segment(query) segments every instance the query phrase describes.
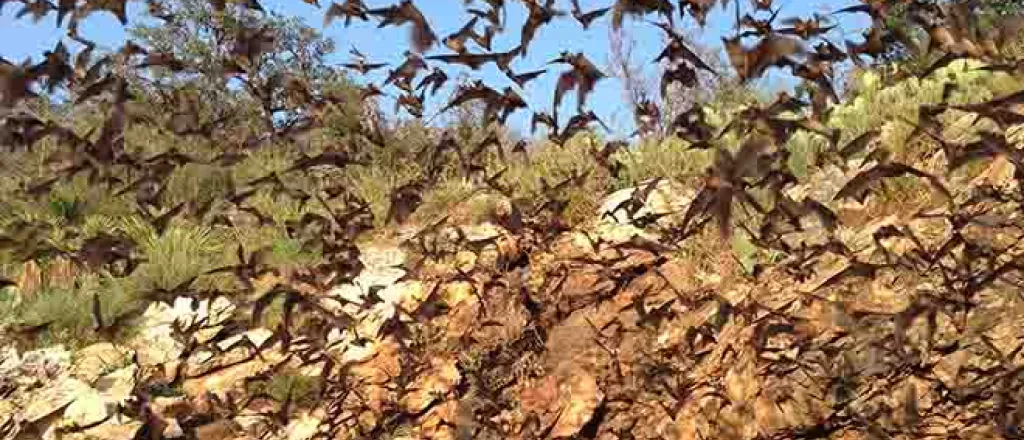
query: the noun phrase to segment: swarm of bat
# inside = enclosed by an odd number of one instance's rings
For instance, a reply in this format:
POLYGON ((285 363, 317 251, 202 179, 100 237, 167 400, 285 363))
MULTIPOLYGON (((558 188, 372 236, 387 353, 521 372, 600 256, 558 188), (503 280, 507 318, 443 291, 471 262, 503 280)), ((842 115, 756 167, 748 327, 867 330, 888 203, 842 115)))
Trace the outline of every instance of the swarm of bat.
MULTIPOLYGON (((772 102, 746 107, 721 127, 710 125, 700 105, 677 113, 665 128, 694 148, 714 149, 713 158, 680 222, 662 231, 663 243, 637 236, 623 244, 591 243, 595 254, 571 263, 596 268, 610 282, 599 298, 617 296, 645 274, 658 274, 668 255, 712 224, 724 240, 742 232, 760 250, 782 255, 778 268, 798 279, 815 278, 813 263, 827 254, 847 262, 846 268, 821 279, 804 298, 776 309, 763 305, 734 305, 717 297, 718 310, 758 322, 753 344, 765 352, 771 335, 800 332, 796 317, 786 315, 792 304, 896 269, 940 281, 902 312, 889 318, 894 328, 891 340, 874 341, 907 371, 932 361, 906 349, 910 321, 950 314, 966 327, 982 293, 997 282, 1020 283, 1024 265, 1011 247, 976 240, 970 228, 1011 229, 1021 238, 1019 220, 994 207, 1019 205, 1024 199, 1020 192, 987 187, 965 197, 948 187, 950 175, 978 161, 1004 160, 1016 167, 1015 180, 1024 188, 1024 155, 1004 134, 1008 128, 1024 124, 1024 91, 968 104, 947 101, 921 108, 909 138, 938 144, 949 164, 945 175, 893 159, 880 144, 880 129, 851 134, 828 126, 828 104, 837 104, 836 75, 846 60, 863 67, 898 44, 936 60, 918 73, 923 78, 961 58, 982 60, 986 70, 1020 76, 1024 68, 998 49, 1024 31, 1024 18, 1004 16, 984 32, 969 1, 942 5, 919 1, 865 0, 827 15, 782 18, 770 0, 752 0, 750 12, 741 16, 742 0, 615 0, 602 7, 584 9, 578 0, 489 0, 465 6, 469 19, 450 35, 440 34, 413 0, 373 8, 361 0, 345 0, 325 7, 324 25, 373 23, 379 28, 408 27, 410 46, 399 64, 371 60, 356 48, 342 67, 360 76, 382 71, 382 81, 365 83, 358 98, 392 97, 396 110, 425 121, 459 107, 479 103, 487 126, 504 123, 516 112, 531 111, 531 132, 544 125, 549 141, 561 147, 597 126, 611 130, 587 105, 589 96, 609 75, 579 48, 565 48, 540 69, 516 66, 553 21, 571 20, 584 32, 604 20, 618 30, 629 20, 658 27, 667 41, 653 61, 662 65, 661 94, 666 96, 670 87, 696 88, 699 73, 726 76, 697 55, 675 25, 691 20, 703 27, 716 4, 735 8, 735 33, 721 40, 737 81, 752 81, 777 68, 799 78, 809 92, 806 99, 783 94, 772 102), (837 238, 844 218, 827 204, 865 202, 897 180, 913 179, 943 202, 917 217, 946 219, 953 229, 951 240, 930 248, 909 228, 881 227, 871 235, 882 255, 867 259, 837 238), (828 201, 792 197, 788 191, 800 181, 790 166, 787 142, 801 131, 825 139, 826 155, 846 169, 853 158, 864 162, 828 201), (997 127, 968 143, 955 143, 943 137, 941 115, 948 111, 978 115, 997 127), (492 65, 510 81, 496 86, 475 78, 454 85, 449 99, 434 112, 426 104, 463 72, 474 73, 492 65), (839 14, 863 14, 872 22, 860 40, 836 42, 839 14), (529 102, 528 84, 558 68, 550 108, 529 102), (924 36, 924 45, 885 20, 897 7, 924 36), (824 242, 791 242, 786 236, 817 227, 824 242), (509 29, 506 8, 521 7, 525 17, 520 29, 509 29), (912 242, 912 252, 889 252, 883 241, 912 242), (575 105, 569 117, 560 118, 567 94, 575 105), (505 46, 499 38, 511 32, 518 44, 505 46), (724 145, 729 138, 742 139, 737 146, 724 145), (652 258, 634 263, 637 252, 652 258)), ((225 294, 242 301, 252 320, 231 323, 241 329, 261 324, 271 305, 281 303, 282 319, 269 343, 251 349, 254 357, 275 342, 301 356, 304 365, 323 364, 324 398, 340 403, 330 417, 341 418, 351 393, 342 367, 323 354, 328 330, 353 331, 354 318, 325 305, 316 295, 353 278, 362 270, 356 241, 375 226, 371 206, 342 185, 313 189, 295 186, 287 175, 298 172, 315 178, 368 162, 347 146, 299 157, 285 167, 245 181, 232 180, 226 192, 200 200, 169 202, 166 191, 176 170, 186 167, 232 167, 262 147, 296 139, 327 124, 320 115, 343 100, 289 75, 267 78, 258 74, 265 53, 274 50, 274 36, 265 29, 241 27, 225 38, 232 43, 215 71, 130 42, 114 53, 97 54, 95 44, 79 34, 79 21, 96 12, 107 12, 127 24, 126 1, 5 0, 20 5, 14 15, 40 21, 54 10, 58 27, 68 21, 68 38, 85 47, 74 55, 62 41, 38 58, 18 62, 0 59, 0 146, 11 151, 37 149, 46 141, 61 147, 45 161, 54 174, 22 188, 26 198, 42 201, 58 184, 79 178, 131 202, 136 214, 160 237, 179 221, 234 228, 246 222, 287 231, 288 236, 323 255, 321 264, 286 274, 269 264, 270 249, 237 248, 234 264, 209 270, 200 277, 227 280, 234 290, 201 289, 197 277, 143 293, 147 301, 211 300, 225 294), (204 114, 202 98, 181 90, 165 93, 156 85, 167 118, 140 117, 130 109, 136 98, 127 73, 159 68, 182 74, 225 75, 239 80, 261 100, 265 131, 239 141, 239 148, 213 157, 194 157, 174 149, 143 155, 126 140, 127 127, 141 123, 178 138, 212 141, 227 137, 233 116, 204 114), (85 134, 32 111, 26 102, 64 90, 74 106, 102 104, 108 113, 98 128, 85 134), (253 200, 258 196, 286 198, 318 209, 286 222, 260 210, 253 200), (276 118, 279 97, 300 111, 284 123, 276 118), (257 289, 256 281, 272 275, 283 279, 267 291, 257 289)), ((521 201, 503 178, 507 168, 487 168, 490 151, 502 161, 530 157, 525 141, 508 148, 495 132, 466 146, 447 131, 415 154, 414 160, 429 172, 394 187, 383 223, 407 226, 448 165, 483 189, 508 196, 509 203, 495 220, 537 249, 567 226, 557 221, 568 207, 566 192, 589 178, 585 172, 542 184, 541 200, 521 201)), ((54 226, 40 220, 22 220, 0 229, 0 248, 22 261, 63 256, 85 270, 126 278, 143 263, 137 244, 117 230, 87 236, 75 225, 67 242, 55 242, 46 232, 54 226)), ((468 282, 483 305, 490 289, 521 289, 514 296, 529 313, 532 336, 541 342, 554 324, 568 316, 559 299, 548 302, 513 279, 510 274, 529 270, 529 259, 500 262, 507 273, 457 274, 453 281, 468 282)), ((641 294, 629 307, 639 317, 638 328, 658 330, 693 298, 679 297, 649 308, 641 294)), ((439 313, 436 288, 421 310, 405 310, 383 328, 404 340, 439 313)), ((638 215, 662 179, 652 179, 614 208, 640 229, 663 228, 656 217, 638 215)), ((842 411, 850 402, 844 399, 822 425, 784 438, 822 436, 845 427, 875 427, 876 423, 842 411)), ((999 391, 1006 439, 1024 436, 1024 396, 999 391)), ((143 307, 120 316, 106 316, 102 296, 91 297, 94 329, 102 338, 113 338, 143 307)), ((482 404, 470 411, 465 438, 508 435, 492 421, 498 412, 482 404)), ((417 231, 406 243, 430 259, 448 256, 430 240, 447 227, 445 218, 417 231)), ((592 149, 596 163, 615 177, 623 171, 615 155, 630 146, 627 140, 610 140, 592 149)), ((675 417, 690 391, 682 379, 657 384, 661 405, 675 417)), ((985 367, 1003 389, 1021 381, 1011 352, 985 367)), ((636 106, 637 133, 648 133, 666 111, 653 99, 636 106)), ((687 351, 696 358, 712 352, 699 346, 721 330, 710 324, 689 329, 687 351)), ((175 329, 190 351, 212 348, 229 334, 198 344, 195 326, 175 329)), ((371 439, 418 416, 397 410, 367 434, 371 439)), ((364 127, 353 137, 387 149, 385 132, 364 127)), ((497 401, 501 390, 474 383, 475 398, 497 401)), ((559 292, 571 276, 547 278, 541 292, 559 292)), ((287 399, 268 418, 287 424, 291 405, 287 399)), ((537 438, 546 438, 558 421, 534 427, 537 438)), ((25 335, 44 331, 48 322, 16 330, 25 335)), ((986 391, 978 388, 955 398, 980 400, 986 391)), ((258 0, 247 0, 236 5, 262 14, 258 0)), ((170 19, 154 1, 149 12, 158 19, 170 19)), ((236 414, 258 399, 228 404, 236 414)), ((591 325, 598 336, 618 324, 591 325)), ((223 14, 229 6, 221 0, 211 6, 223 14)), ((891 438, 879 427, 871 438, 891 438)), ((0 289, 17 283, 0 277, 0 289)), ((611 357, 620 354, 598 341, 611 357)), ((665 366, 650 358, 652 371, 665 366)), ((614 396, 624 402, 639 396, 614 396)))

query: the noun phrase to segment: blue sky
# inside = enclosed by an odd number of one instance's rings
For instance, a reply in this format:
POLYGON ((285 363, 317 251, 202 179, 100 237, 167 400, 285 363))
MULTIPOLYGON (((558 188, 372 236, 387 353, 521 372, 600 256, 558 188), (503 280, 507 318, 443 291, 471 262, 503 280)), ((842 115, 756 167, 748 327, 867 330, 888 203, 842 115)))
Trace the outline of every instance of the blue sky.
MULTIPOLYGON (((514 71, 522 72, 549 67, 548 73, 529 83, 521 93, 532 109, 549 111, 555 82, 563 66, 545 66, 546 62, 563 50, 584 52, 591 61, 607 70, 609 59, 609 21, 606 15, 585 31, 570 16, 554 21, 537 32, 526 57, 516 59, 512 66, 514 71)), ((356 47, 374 61, 400 63, 408 41, 408 29, 392 27, 378 30, 375 23, 354 21, 349 28, 344 27, 341 19, 336 21, 323 33, 335 41, 337 50, 330 61, 340 63, 349 59, 349 47, 356 47)), ((19 61, 53 47, 65 33, 54 27, 54 13, 34 25, 28 18, 14 19, 20 4, 7 3, 0 15, 0 55, 12 61, 19 61)), ((622 85, 617 79, 608 79, 599 83, 589 99, 589 106, 620 135, 632 129, 632 110, 624 104, 622 85)), ((418 0, 417 4, 428 18, 436 34, 442 38, 460 28, 470 17, 463 9, 464 0, 418 0)), ((650 75, 658 71, 651 61, 663 47, 662 31, 644 22, 627 20, 624 27, 635 40, 634 60, 642 64, 650 75)), ((734 13, 731 4, 727 12, 716 6, 705 29, 700 30, 691 18, 681 21, 676 16, 676 26, 694 28, 699 39, 715 48, 721 48, 720 37, 732 31, 734 13)), ((91 16, 80 28, 82 35, 114 48, 123 41, 125 34, 119 23, 109 14, 98 13, 91 16)), ((308 25, 321 29, 323 10, 297 0, 262 0, 264 8, 303 19, 308 25)), ((776 0, 776 6, 782 8, 780 17, 826 12, 853 4, 855 0, 776 0)), ((507 50, 518 44, 520 28, 525 18, 525 10, 519 2, 509 1, 505 32, 495 38, 491 48, 497 51, 507 50)), ((456 66, 447 70, 452 77, 464 71, 498 89, 512 83, 491 64, 476 72, 456 66)), ((843 38, 859 41, 864 19, 847 15, 839 22, 840 27, 828 36, 841 47, 843 38)), ((780 75, 772 75, 756 84, 767 90, 785 89, 792 82, 780 75)), ((525 135, 528 130, 529 112, 521 111, 510 119, 509 126, 525 135)), ((427 117, 447 99, 450 89, 446 88, 428 103, 427 117)), ((584 10, 608 6, 613 0, 579 0, 584 10)), ((399 0, 365 0, 369 7, 387 6, 399 0)), ((574 98, 563 102, 562 114, 572 114, 574 98)), ((129 13, 141 12, 145 4, 131 3, 129 13)), ((557 7, 569 11, 570 0, 557 0, 557 7)), ((431 53, 446 53, 447 49, 438 45, 431 53)), ((744 10, 749 10, 748 0, 741 0, 744 10)), ((366 78, 375 81, 380 79, 381 73, 366 78)), ((322 0, 325 9, 329 0, 322 0)))

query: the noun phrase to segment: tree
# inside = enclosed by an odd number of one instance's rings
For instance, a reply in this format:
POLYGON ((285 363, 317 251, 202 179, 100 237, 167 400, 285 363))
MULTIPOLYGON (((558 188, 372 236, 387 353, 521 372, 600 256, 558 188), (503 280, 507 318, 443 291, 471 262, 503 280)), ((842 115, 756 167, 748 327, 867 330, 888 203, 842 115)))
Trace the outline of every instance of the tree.
POLYGON ((689 48, 712 67, 718 74, 714 74, 701 70, 697 71, 697 87, 682 87, 677 84, 670 85, 663 97, 660 90, 660 82, 665 66, 659 66, 654 72, 646 72, 641 64, 634 62, 632 54, 636 40, 624 29, 610 30, 609 71, 622 82, 625 101, 635 107, 646 100, 650 100, 660 104, 662 113, 657 125, 663 135, 675 118, 696 105, 716 102, 726 107, 747 100, 753 96, 751 89, 737 80, 717 49, 699 43, 687 29, 676 30, 681 33, 689 48))
POLYGON ((336 49, 333 41, 294 17, 284 17, 271 12, 258 13, 243 9, 215 11, 209 2, 201 0, 174 0, 159 13, 165 20, 159 23, 138 22, 128 31, 132 38, 151 51, 170 54, 192 68, 192 73, 177 73, 159 69, 149 78, 137 78, 141 88, 155 95, 161 90, 189 89, 203 97, 203 104, 212 107, 205 110, 214 115, 250 115, 255 116, 262 129, 271 134, 308 122, 308 106, 296 101, 296 97, 288 95, 288 82, 297 82, 324 95, 333 95, 346 104, 339 110, 346 115, 340 121, 334 118, 334 125, 354 129, 362 112, 355 86, 343 72, 329 65, 325 59, 336 49), (243 43, 251 43, 255 36, 267 43, 249 62, 243 72, 238 72, 233 51, 243 43))

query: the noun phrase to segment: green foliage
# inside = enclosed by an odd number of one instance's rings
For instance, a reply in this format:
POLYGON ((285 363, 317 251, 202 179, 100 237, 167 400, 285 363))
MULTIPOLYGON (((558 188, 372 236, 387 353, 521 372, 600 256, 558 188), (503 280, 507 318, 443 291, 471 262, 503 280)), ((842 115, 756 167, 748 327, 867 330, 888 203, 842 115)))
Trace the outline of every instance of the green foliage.
POLYGON ((322 385, 320 378, 316 376, 310 376, 294 372, 284 372, 273 375, 268 381, 255 382, 251 383, 248 390, 251 395, 265 394, 271 396, 275 401, 284 402, 290 397, 292 403, 301 408, 307 408, 315 406, 318 402, 318 398, 322 385))
POLYGON ((163 288, 169 289, 210 269, 237 262, 228 260, 226 256, 234 249, 227 245, 228 237, 221 231, 205 226, 183 225, 171 225, 162 235, 157 235, 149 224, 137 218, 129 218, 124 224, 125 232, 138 244, 140 254, 145 260, 131 276, 131 280, 136 288, 143 289, 163 288))
POLYGON ((919 106, 939 103, 942 99, 944 84, 951 83, 957 85, 950 97, 950 103, 969 103, 980 102, 1016 90, 1023 86, 1021 81, 1008 75, 991 73, 978 70, 978 62, 958 61, 945 68, 939 70, 926 79, 910 78, 889 86, 884 84, 880 75, 873 73, 865 73, 858 78, 855 97, 843 105, 834 107, 828 125, 842 130, 844 143, 869 130, 881 128, 883 132, 883 146, 898 154, 905 153, 907 146, 907 138, 913 129, 903 118, 915 123, 919 106))
POLYGON ((697 176, 701 175, 711 163, 712 157, 712 152, 708 150, 697 150, 688 148, 686 142, 674 137, 659 141, 655 139, 642 141, 633 149, 619 153, 618 158, 624 165, 624 171, 618 184, 624 187, 635 186, 642 182, 654 177, 667 177, 682 182, 686 182, 697 176))
POLYGON ((510 163, 506 178, 515 194, 523 200, 534 203, 541 202, 547 199, 542 196, 545 183, 549 185, 554 185, 570 177, 584 175, 588 176, 581 185, 573 185, 565 189, 564 196, 569 202, 565 212, 565 220, 570 224, 575 224, 590 218, 599 206, 601 200, 612 182, 606 171, 600 167, 591 153, 594 143, 590 138, 581 135, 561 146, 543 145, 532 152, 528 161, 518 161, 510 163))
POLYGON ((470 216, 465 220, 472 222, 479 219, 479 215, 484 212, 484 199, 479 197, 471 197, 477 192, 472 182, 461 178, 452 178, 440 182, 438 186, 426 193, 422 204, 415 215, 426 223, 440 218, 445 215, 452 213, 456 207, 468 202, 474 206, 470 207, 470 216))
POLYGON ((31 327, 48 324, 37 342, 41 345, 49 345, 58 343, 76 346, 89 343, 94 339, 92 309, 92 299, 94 294, 99 295, 101 302, 101 312, 104 319, 109 321, 140 306, 140 302, 131 289, 126 289, 121 281, 96 275, 89 275, 77 278, 77 286, 65 289, 45 289, 21 300, 19 304, 15 302, 15 297, 10 293, 0 296, 0 324, 4 323, 31 327))

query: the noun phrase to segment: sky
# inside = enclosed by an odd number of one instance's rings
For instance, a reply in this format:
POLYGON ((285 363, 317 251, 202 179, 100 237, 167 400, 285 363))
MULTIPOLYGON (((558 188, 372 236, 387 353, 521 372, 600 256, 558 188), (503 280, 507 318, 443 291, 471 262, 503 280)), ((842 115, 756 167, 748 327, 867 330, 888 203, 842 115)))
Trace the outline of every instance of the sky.
MULTIPOLYGON (((532 110, 550 112, 554 87, 560 72, 566 69, 563 65, 545 66, 561 51, 581 52, 608 74, 610 31, 609 14, 597 20, 587 31, 568 15, 538 30, 525 57, 517 58, 512 65, 513 71, 524 72, 548 67, 548 72, 530 83, 520 92, 532 110)), ((349 48, 358 48, 373 62, 401 63, 409 40, 408 26, 378 29, 375 22, 354 21, 347 29, 341 20, 335 20, 327 29, 322 26, 323 14, 330 0, 322 0, 322 10, 298 0, 261 0, 265 9, 300 18, 309 26, 319 29, 335 42, 337 50, 329 59, 332 64, 350 61, 349 48)), ((34 24, 29 18, 14 19, 21 4, 6 2, 0 12, 0 56, 12 61, 20 61, 30 56, 39 57, 42 52, 52 48, 64 35, 64 30, 55 27, 55 13, 34 24)), ((611 127, 614 135, 621 136, 633 130, 632 109, 625 103, 622 83, 614 77, 599 82, 588 100, 588 106, 611 127)), ((659 69, 652 61, 664 46, 663 31, 643 21, 626 19, 624 28, 634 40, 633 61, 643 66, 647 75, 656 75, 659 69)), ((418 0, 416 4, 428 19, 435 33, 441 38, 459 29, 471 16, 463 10, 465 0, 418 0)), ((721 50, 721 37, 733 33, 734 11, 731 3, 727 12, 716 6, 703 30, 689 17, 682 21, 675 17, 677 27, 691 28, 698 41, 721 50)), ((125 39, 124 29, 110 14, 98 13, 90 16, 80 27, 81 34, 108 48, 117 48, 125 39)), ((854 0, 776 0, 775 6, 781 8, 780 17, 795 16, 809 17, 813 13, 826 13, 858 2, 854 0)), ((519 2, 508 1, 505 32, 495 37, 491 49, 504 52, 519 43, 519 30, 526 17, 525 9, 519 2)), ((866 21, 857 16, 846 14, 837 18, 838 27, 827 36, 841 48, 844 39, 858 41, 866 21)), ((460 72, 466 72, 498 90, 513 83, 491 64, 475 72, 458 66, 446 70, 453 79, 460 72)), ((755 83, 757 87, 770 91, 785 90, 795 82, 784 74, 773 74, 755 83)), ((522 110, 510 118, 508 124, 512 130, 528 136, 530 112, 522 110)), ((447 87, 428 101, 425 116, 429 118, 450 97, 451 87, 447 87)), ((579 0, 584 11, 607 6, 614 0, 579 0)), ((559 113, 565 116, 574 112, 575 98, 566 98, 559 113)), ((399 0, 363 0, 370 8, 387 6, 399 0)), ((129 4, 129 15, 143 12, 146 6, 139 1, 129 4)), ((556 7, 569 11, 570 0, 556 0, 556 7)), ((438 43, 427 55, 449 52, 438 43)), ((366 80, 380 81, 384 75, 383 71, 367 76, 366 80)), ((746 0, 741 0, 744 11, 750 10, 746 0)), ((385 100, 385 110, 389 112, 394 108, 385 100)), ((476 7, 487 6, 480 0, 475 0, 476 7)), ((653 15, 646 18, 652 21, 659 19, 653 15)), ((471 51, 483 51, 474 46, 471 51)))

